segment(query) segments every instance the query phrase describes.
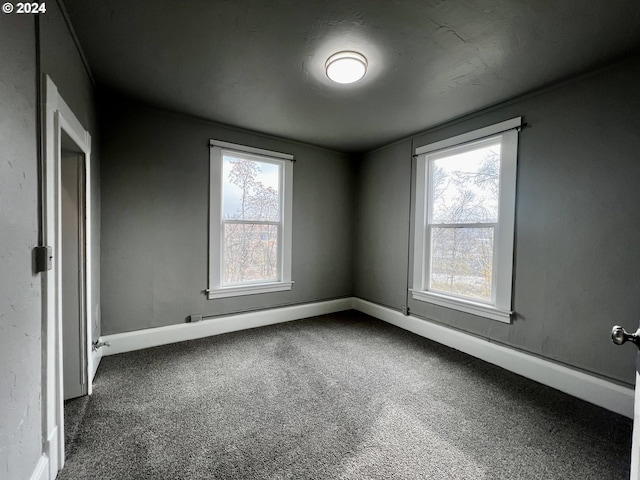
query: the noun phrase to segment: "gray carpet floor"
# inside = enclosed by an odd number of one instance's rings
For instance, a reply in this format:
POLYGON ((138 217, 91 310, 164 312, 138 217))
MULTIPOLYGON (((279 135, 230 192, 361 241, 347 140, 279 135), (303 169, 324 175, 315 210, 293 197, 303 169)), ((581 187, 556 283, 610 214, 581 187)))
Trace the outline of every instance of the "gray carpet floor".
POLYGON ((346 312, 102 358, 91 397, 67 402, 67 459, 60 480, 85 479, 553 479, 628 479, 632 421, 360 313, 346 312))

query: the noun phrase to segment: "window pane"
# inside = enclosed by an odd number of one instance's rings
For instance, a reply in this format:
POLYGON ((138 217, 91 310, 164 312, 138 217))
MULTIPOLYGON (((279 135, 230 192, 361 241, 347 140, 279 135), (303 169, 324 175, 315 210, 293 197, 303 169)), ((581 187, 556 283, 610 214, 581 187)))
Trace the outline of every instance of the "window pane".
POLYGON ((224 154, 223 161, 223 218, 228 219, 270 221, 280 221, 280 165, 252 160, 229 154, 224 154))
POLYGON ((483 228, 431 228, 431 267, 429 283, 429 289, 464 296, 483 301, 491 301, 494 230, 493 226, 483 228))
POLYGON ((278 225, 223 223, 224 252, 223 281, 225 285, 248 282, 271 281, 278 281, 277 259, 278 245, 278 225))
POLYGON ((436 159, 431 161, 431 173, 430 184, 433 202, 431 212, 431 223, 443 224, 462 223, 496 223, 498 219, 498 208, 500 161, 500 143, 480 147, 469 151, 436 159))

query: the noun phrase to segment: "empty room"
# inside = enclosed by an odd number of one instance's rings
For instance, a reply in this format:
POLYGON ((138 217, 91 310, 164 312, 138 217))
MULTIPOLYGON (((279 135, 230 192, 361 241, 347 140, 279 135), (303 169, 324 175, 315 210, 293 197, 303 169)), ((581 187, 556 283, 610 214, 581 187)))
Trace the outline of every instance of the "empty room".
POLYGON ((3 2, 0 24, 0 480, 143 479, 640 479, 640 395, 636 401, 640 310, 640 2, 619 0, 425 0, 421 1, 295 0, 47 0, 33 3, 3 2))

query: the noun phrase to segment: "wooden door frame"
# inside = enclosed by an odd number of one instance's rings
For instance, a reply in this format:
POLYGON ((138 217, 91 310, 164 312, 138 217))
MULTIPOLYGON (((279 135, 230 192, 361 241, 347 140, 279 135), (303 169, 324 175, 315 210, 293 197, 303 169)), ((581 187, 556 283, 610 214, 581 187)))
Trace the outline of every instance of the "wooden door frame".
POLYGON ((44 80, 44 133, 45 157, 42 175, 43 189, 43 244, 52 247, 52 267, 43 273, 43 328, 42 332, 43 354, 42 379, 43 451, 49 461, 49 478, 55 478, 58 471, 64 466, 64 419, 62 341, 62 305, 61 252, 61 180, 60 173, 61 151, 61 138, 63 130, 84 153, 84 180, 82 186, 84 197, 81 201, 85 216, 81 223, 85 225, 84 240, 84 281, 80 287, 83 292, 84 303, 83 307, 85 335, 83 348, 86 353, 84 371, 88 394, 92 394, 92 379, 98 359, 92 353, 92 295, 91 208, 91 135, 83 127, 61 96, 51 78, 46 76, 44 80))

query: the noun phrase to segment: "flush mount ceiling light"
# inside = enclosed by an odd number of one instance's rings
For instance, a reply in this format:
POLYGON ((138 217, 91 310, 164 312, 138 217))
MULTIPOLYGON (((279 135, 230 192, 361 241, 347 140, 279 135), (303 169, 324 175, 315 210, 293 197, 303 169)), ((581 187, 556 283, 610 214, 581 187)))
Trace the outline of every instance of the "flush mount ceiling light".
POLYGON ((367 69, 367 61, 365 57, 357 52, 349 51, 342 51, 330 56, 325 65, 327 77, 335 82, 343 84, 354 83, 364 77, 367 69))

